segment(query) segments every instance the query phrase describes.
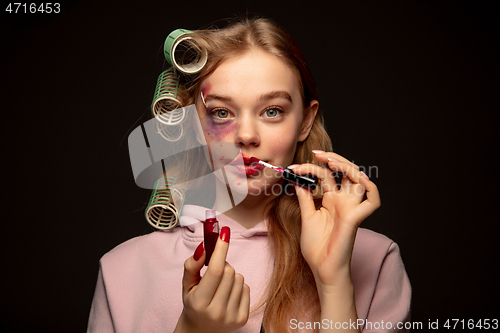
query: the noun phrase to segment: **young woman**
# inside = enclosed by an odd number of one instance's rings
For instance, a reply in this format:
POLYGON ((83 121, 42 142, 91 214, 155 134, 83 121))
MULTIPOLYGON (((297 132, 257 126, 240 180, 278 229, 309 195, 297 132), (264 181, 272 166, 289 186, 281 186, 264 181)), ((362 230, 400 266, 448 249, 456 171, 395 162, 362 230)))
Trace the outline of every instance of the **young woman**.
MULTIPOLYGON (((224 29, 194 32, 191 37, 208 52, 208 63, 197 77, 181 85, 179 95, 184 105, 196 104, 207 143, 229 141, 241 149, 248 194, 244 200, 232 209, 216 216, 223 228, 207 269, 203 268, 206 254, 203 245, 203 222, 206 209, 217 209, 217 199, 214 207, 184 206, 181 219, 189 220, 189 226, 166 232, 156 232, 127 241, 103 256, 87 332, 250 332, 343 331, 402 331, 409 315, 411 288, 396 244, 384 236, 359 227, 360 223, 381 205, 376 185, 354 164, 332 151, 331 142, 324 128, 315 86, 302 55, 289 35, 265 18, 237 22, 224 29), (283 168, 288 166, 297 174, 310 174, 320 179, 321 197, 316 199, 311 191, 283 180, 281 174, 271 169, 257 167, 250 162, 251 156, 283 168), (344 173, 339 187, 336 182, 334 171, 344 173)), ((216 193, 226 190, 223 184, 216 193)))

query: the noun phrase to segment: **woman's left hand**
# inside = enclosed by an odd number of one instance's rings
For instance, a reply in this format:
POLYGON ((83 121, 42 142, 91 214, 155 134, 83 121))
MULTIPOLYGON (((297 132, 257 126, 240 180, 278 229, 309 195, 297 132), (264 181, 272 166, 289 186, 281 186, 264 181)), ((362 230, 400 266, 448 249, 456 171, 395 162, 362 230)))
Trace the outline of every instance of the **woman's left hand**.
POLYGON ((318 288, 327 293, 328 289, 335 288, 344 283, 346 278, 350 278, 350 261, 357 229, 363 220, 374 212, 380 205, 380 199, 377 187, 357 166, 341 156, 332 152, 321 152, 314 155, 320 163, 328 163, 329 168, 322 167, 314 164, 302 164, 293 168, 294 172, 302 175, 311 174, 321 179, 323 192, 322 207, 316 211, 312 191, 295 185, 301 211, 302 223, 301 244, 301 250, 315 277, 318 288), (345 173, 339 188, 332 170, 345 173))

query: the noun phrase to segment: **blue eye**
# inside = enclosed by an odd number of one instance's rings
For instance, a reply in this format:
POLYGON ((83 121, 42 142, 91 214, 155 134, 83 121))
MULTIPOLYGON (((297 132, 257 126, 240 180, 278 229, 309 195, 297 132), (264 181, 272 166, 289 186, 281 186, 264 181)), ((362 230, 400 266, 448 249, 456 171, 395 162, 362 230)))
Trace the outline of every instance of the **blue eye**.
POLYGON ((267 117, 272 118, 279 116, 283 111, 276 107, 273 107, 266 109, 264 113, 265 115, 266 113, 267 117))

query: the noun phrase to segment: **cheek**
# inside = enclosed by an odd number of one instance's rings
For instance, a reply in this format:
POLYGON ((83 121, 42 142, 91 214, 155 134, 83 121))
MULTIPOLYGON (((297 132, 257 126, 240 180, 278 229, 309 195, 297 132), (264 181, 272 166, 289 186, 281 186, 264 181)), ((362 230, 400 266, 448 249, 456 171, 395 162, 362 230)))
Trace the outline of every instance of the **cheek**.
POLYGON ((269 131, 269 135, 267 137, 268 142, 270 142, 269 148, 276 157, 280 156, 282 160, 287 162, 292 160, 294 155, 297 141, 297 131, 283 130, 278 131, 269 131))
POLYGON ((234 122, 226 124, 218 124, 207 122, 203 128, 205 136, 207 142, 219 142, 230 141, 235 130, 236 125, 234 122))

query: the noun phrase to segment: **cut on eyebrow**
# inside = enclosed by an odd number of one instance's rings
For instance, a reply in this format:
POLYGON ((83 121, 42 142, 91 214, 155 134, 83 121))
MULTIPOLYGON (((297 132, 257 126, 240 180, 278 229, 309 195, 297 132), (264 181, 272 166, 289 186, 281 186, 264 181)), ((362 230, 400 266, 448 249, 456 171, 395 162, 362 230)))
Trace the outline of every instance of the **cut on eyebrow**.
MULTIPOLYGON (((285 91, 273 91, 268 93, 262 94, 259 98, 259 100, 268 100, 278 98, 282 98, 292 102, 292 99, 289 93, 285 91)), ((216 100, 228 102, 232 102, 233 100, 231 97, 214 94, 209 94, 205 96, 204 97, 205 102, 207 102, 211 100, 216 100)))

